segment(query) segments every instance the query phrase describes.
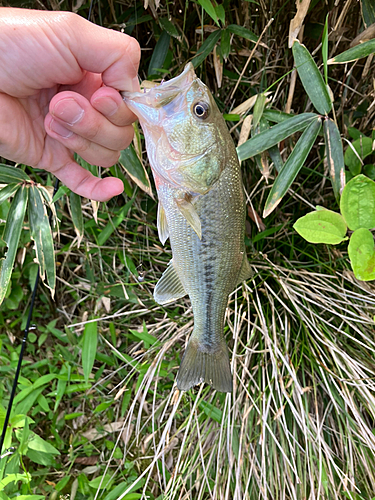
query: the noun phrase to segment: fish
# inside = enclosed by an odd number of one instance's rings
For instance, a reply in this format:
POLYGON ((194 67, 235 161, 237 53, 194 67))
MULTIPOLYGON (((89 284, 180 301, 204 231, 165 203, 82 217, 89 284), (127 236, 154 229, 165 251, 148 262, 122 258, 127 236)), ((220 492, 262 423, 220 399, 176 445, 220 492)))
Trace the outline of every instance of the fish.
POLYGON ((144 134, 147 152, 153 175, 158 196, 157 226, 159 238, 163 245, 169 237, 172 251, 172 259, 154 289, 154 298, 157 303, 166 305, 188 295, 191 301, 194 318, 194 327, 181 362, 176 381, 179 390, 186 391, 196 385, 204 382, 221 392, 233 392, 233 383, 228 349, 224 337, 224 323, 229 294, 242 282, 252 277, 251 267, 246 255, 244 239, 245 227, 245 197, 236 149, 225 122, 209 89, 196 75, 192 63, 188 63, 182 73, 176 77, 144 92, 122 92, 123 99, 129 108, 138 118, 144 134))

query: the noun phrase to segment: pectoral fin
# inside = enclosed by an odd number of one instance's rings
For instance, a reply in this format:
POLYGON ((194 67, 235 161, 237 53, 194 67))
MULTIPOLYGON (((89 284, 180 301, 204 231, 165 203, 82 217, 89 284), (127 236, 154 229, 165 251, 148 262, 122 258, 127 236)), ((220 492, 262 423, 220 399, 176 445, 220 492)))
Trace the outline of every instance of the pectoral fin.
POLYGON ((185 296, 187 292, 186 292, 182 283, 173 265, 173 259, 169 264, 167 268, 158 282, 155 288, 154 293, 154 298, 156 302, 162 305, 167 304, 185 296))
POLYGON ((159 238, 162 244, 164 245, 165 241, 168 239, 169 235, 169 230, 165 212, 163 207, 159 201, 158 207, 157 218, 157 225, 159 238))
POLYGON ((252 277, 253 276, 253 272, 250 265, 246 255, 246 253, 244 253, 244 257, 238 278, 237 284, 236 286, 252 277))
POLYGON ((188 223, 193 229, 201 240, 202 234, 201 223, 197 212, 193 204, 189 201, 184 198, 182 199, 175 199, 176 204, 181 213, 184 217, 188 223))

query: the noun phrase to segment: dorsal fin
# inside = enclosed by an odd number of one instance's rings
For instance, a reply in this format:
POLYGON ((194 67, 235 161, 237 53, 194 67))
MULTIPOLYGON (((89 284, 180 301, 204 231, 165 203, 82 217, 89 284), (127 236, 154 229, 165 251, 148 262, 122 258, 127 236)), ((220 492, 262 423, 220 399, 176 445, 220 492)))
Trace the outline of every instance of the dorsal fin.
POLYGON ((180 199, 175 199, 176 204, 181 213, 184 217, 188 223, 193 229, 201 240, 202 234, 201 223, 197 212, 193 204, 188 200, 186 196, 184 198, 180 199))
POLYGON ((162 305, 167 304, 185 296, 187 292, 186 292, 182 283, 173 265, 173 260, 171 260, 167 268, 158 282, 155 288, 154 293, 154 298, 156 302, 162 305))
POLYGON ((166 215, 163 207, 159 201, 158 207, 157 218, 157 225, 159 238, 162 244, 164 245, 169 236, 169 230, 166 215))

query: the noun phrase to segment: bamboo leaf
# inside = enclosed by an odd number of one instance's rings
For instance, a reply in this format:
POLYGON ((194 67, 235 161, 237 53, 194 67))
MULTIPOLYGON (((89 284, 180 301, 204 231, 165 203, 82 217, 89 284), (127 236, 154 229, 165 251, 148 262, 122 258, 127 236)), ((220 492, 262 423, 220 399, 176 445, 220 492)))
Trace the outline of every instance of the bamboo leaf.
POLYGON ((82 343, 82 363, 85 381, 88 382, 94 363, 96 354, 98 338, 97 325, 97 321, 93 321, 95 322, 90 322, 85 325, 82 343))
POLYGON ((372 39, 355 46, 327 61, 327 64, 342 64, 366 57, 371 54, 375 52, 375 39, 372 39))
POLYGON ((316 121, 317 115, 313 113, 304 113, 299 115, 291 117, 263 132, 253 137, 237 148, 237 153, 240 161, 241 161, 254 156, 272 147, 296 132, 303 130, 311 124, 311 123, 316 121))
POLYGON ((19 168, 3 164, 0 164, 0 183, 5 184, 26 181, 30 181, 30 177, 22 170, 19 168))
POLYGON ((212 19, 216 22, 215 23, 219 25, 218 20, 217 14, 215 9, 213 5, 210 0, 197 0, 198 2, 212 19))
POLYGON ((297 71, 306 92, 312 103, 318 112, 322 114, 327 114, 331 111, 332 105, 330 96, 321 74, 315 62, 306 47, 297 40, 295 40, 292 49, 297 71))
POLYGON ((55 287, 56 279, 55 260, 53 238, 45 203, 43 201, 43 195, 38 187, 30 185, 30 198, 28 207, 31 237, 35 244, 36 258, 39 265, 40 275, 46 285, 46 278, 53 298, 55 287))
POLYGON ((331 181, 336 199, 338 202, 339 200, 341 191, 344 187, 344 173, 345 169, 342 143, 339 130, 333 120, 328 118, 324 122, 324 127, 323 125, 325 139, 327 160, 329 168, 331 181))
POLYGON ((327 66, 328 54, 328 14, 327 14, 322 37, 322 54, 324 69, 324 74, 325 84, 328 85, 328 70, 327 66))
POLYGON ((361 0, 361 8, 363 20, 366 28, 375 23, 375 4, 373 0, 361 0))
POLYGON ((156 45, 152 55, 148 69, 148 76, 150 76, 158 73, 157 69, 158 70, 162 69, 169 49, 170 40, 170 36, 166 31, 162 31, 161 35, 156 45))
POLYGON ((16 193, 10 207, 5 227, 3 238, 7 245, 7 249, 5 257, 0 262, 0 304, 2 303, 7 291, 13 268, 23 224, 28 198, 28 186, 22 185, 16 193))
POLYGON ((293 182, 298 173, 302 167, 315 141, 321 126, 321 118, 319 117, 312 121, 303 133, 296 144, 292 152, 285 163, 280 173, 276 179, 268 196, 263 214, 263 217, 267 217, 277 206, 293 182))
POLYGON ((196 56, 191 61, 194 67, 195 68, 199 66, 206 58, 212 51, 214 47, 220 38, 222 33, 222 29, 218 29, 209 35, 198 51, 196 56))
POLYGON ((175 38, 180 39, 181 37, 179 32, 174 24, 167 18, 159 18, 159 23, 163 30, 164 30, 171 36, 175 38))
POLYGON ((135 150, 134 146, 131 144, 129 147, 121 151, 121 153, 119 161, 120 165, 124 168, 133 181, 145 192, 154 199, 150 182, 149 177, 145 168, 139 159, 135 150))
POLYGON ((10 184, 9 184, 0 190, 0 205, 15 193, 20 187, 20 183, 12 183, 10 184))
POLYGON ((258 41, 259 37, 258 37, 252 32, 246 28, 243 27, 235 24, 230 24, 227 28, 230 32, 236 35, 251 41, 255 43, 258 41))
POLYGON ((253 115, 253 129, 255 129, 259 123, 263 113, 266 102, 266 95, 263 93, 257 95, 257 98, 254 106, 253 115))
POLYGON ((226 61, 230 53, 231 48, 230 43, 230 37, 231 37, 230 33, 228 29, 224 29, 222 32, 221 40, 220 44, 222 56, 226 61))
POLYGON ((80 243, 82 240, 84 233, 84 226, 82 210, 81 197, 75 193, 71 192, 69 198, 70 202, 69 206, 71 215, 73 223, 78 240, 77 246, 79 247, 80 243))
POLYGON ((263 113, 263 116, 268 120, 274 123, 280 123, 294 117, 295 115, 290 114, 282 112, 277 110, 271 109, 265 109, 263 113))

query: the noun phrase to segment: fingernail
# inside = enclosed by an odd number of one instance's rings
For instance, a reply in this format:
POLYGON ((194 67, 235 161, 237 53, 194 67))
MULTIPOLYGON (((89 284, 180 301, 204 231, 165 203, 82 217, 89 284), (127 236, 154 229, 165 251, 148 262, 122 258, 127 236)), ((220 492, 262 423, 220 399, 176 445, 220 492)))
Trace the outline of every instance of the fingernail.
POLYGON ((64 121, 70 125, 77 123, 82 117, 84 113, 84 111, 77 102, 73 99, 63 99, 57 103, 52 110, 52 114, 58 118, 64 121))
POLYGON ((117 110, 118 112, 118 104, 112 99, 108 97, 104 97, 102 98, 98 98, 94 100, 95 104, 99 109, 100 112, 107 116, 111 116, 116 113, 117 110))
POLYGON ((64 127, 64 126, 55 120, 52 120, 50 124, 50 129, 57 134, 64 138, 68 138, 72 136, 73 134, 73 132, 64 127))

